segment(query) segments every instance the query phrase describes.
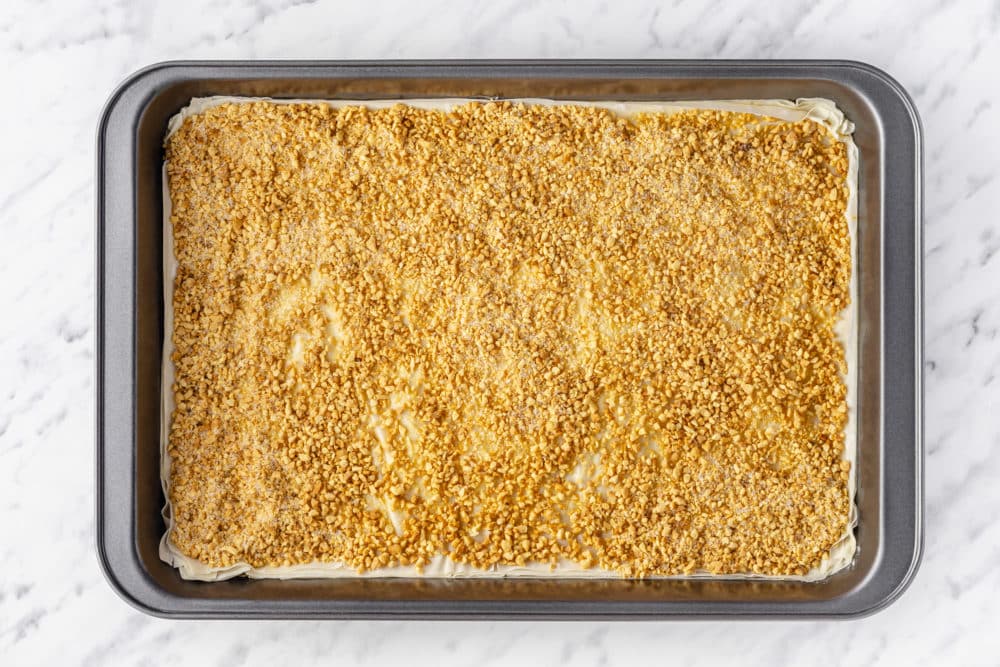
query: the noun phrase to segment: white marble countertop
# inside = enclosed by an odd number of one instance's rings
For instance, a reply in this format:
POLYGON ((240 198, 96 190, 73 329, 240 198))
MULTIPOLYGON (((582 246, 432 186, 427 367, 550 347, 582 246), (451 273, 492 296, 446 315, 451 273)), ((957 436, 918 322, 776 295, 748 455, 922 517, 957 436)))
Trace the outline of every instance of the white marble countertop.
POLYGON ((770 665, 995 664, 1000 660, 1000 433, 1000 177, 1000 2, 925 0, 896 4, 866 0, 803 2, 654 2, 493 0, 474 2, 199 2, 184 0, 148 2, 6 0, 0 7, 0 90, 4 90, 0 143, 0 540, 0 659, 3 664, 307 664, 315 662, 428 665, 528 663, 590 665, 669 657, 690 665, 735 661, 770 665), (903 599, 876 616, 853 622, 676 623, 172 622, 144 616, 121 601, 102 578, 94 552, 94 142, 98 112, 111 89, 133 70, 163 59, 201 58, 841 58, 865 60, 892 73, 913 94, 925 128, 926 418, 926 546, 922 569, 903 599))

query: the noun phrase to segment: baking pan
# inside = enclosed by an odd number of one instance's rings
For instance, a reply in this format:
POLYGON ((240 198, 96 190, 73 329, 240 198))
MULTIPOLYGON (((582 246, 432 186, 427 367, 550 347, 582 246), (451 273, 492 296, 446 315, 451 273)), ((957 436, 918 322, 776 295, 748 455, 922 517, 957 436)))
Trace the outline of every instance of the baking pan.
POLYGON ((852 617, 874 612, 897 598, 915 574, 922 548, 921 229, 921 132, 916 109, 905 91, 883 71, 861 63, 833 61, 415 61, 407 62, 174 62, 155 65, 130 76, 111 96, 100 119, 97 142, 97 459, 96 508, 98 557, 110 583, 122 597, 145 612, 165 617, 286 618, 543 618, 852 617), (700 579, 641 580, 495 580, 389 579, 185 581, 158 557, 157 546, 164 529, 159 467, 160 353, 164 334, 161 257, 163 139, 168 119, 193 97, 212 95, 363 99, 450 97, 531 97, 570 100, 686 100, 821 97, 833 99, 856 125, 855 139, 860 152, 857 256, 859 284, 857 554, 853 566, 817 583, 700 579))

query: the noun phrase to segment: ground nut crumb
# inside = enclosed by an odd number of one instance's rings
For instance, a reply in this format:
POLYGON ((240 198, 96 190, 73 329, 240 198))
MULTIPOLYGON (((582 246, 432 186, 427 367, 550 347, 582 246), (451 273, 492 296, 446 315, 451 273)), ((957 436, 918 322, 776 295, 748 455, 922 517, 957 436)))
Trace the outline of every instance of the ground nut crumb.
POLYGON ((850 512, 844 430, 847 421, 844 350, 833 329, 848 303, 851 262, 847 221, 847 149, 821 125, 719 111, 639 114, 630 121, 595 107, 472 102, 445 113, 399 105, 387 109, 251 102, 216 106, 187 118, 165 144, 177 271, 173 289, 174 401, 168 440, 174 546, 212 568, 245 562, 255 567, 334 561, 364 572, 392 565, 425 566, 438 554, 475 567, 570 561, 638 577, 689 573, 797 575, 816 567, 845 532, 850 512))

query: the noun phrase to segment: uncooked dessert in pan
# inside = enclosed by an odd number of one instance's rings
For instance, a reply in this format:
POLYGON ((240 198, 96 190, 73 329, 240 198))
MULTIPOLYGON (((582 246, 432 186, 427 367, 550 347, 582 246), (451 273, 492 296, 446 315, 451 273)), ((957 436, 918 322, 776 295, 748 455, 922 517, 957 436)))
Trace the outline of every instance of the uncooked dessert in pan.
POLYGON ((188 579, 331 577, 744 577, 819 580, 851 564, 855 549, 856 235, 857 159, 851 124, 830 100, 627 103, 502 100, 321 101, 202 97, 173 117, 166 140, 164 203, 165 337, 160 471, 167 502, 160 556, 188 579))

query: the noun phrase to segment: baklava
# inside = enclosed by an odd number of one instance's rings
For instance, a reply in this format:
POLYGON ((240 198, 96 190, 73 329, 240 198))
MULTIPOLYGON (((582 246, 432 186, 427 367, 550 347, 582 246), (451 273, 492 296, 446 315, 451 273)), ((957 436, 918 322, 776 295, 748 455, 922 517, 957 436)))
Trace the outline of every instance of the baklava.
POLYGON ((159 551, 185 578, 382 576, 757 577, 816 580, 848 565, 854 556, 855 230, 857 159, 850 122, 827 100, 629 103, 494 100, 324 101, 208 98, 195 100, 169 123, 164 170, 164 250, 165 324, 161 454, 167 528, 159 551))

